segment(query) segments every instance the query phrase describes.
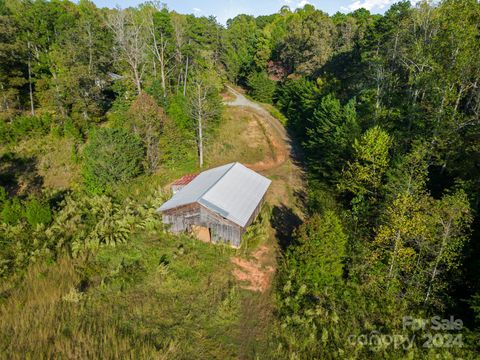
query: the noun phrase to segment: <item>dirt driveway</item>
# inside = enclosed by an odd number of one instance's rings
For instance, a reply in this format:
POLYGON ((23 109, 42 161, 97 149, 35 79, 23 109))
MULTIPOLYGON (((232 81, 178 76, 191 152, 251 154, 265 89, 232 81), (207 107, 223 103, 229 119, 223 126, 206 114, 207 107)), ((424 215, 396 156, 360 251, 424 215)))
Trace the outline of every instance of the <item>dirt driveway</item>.
POLYGON ((245 164, 251 169, 259 172, 273 180, 267 196, 267 201, 272 207, 272 238, 277 241, 269 241, 258 249, 245 257, 232 257, 231 262, 235 264, 234 275, 244 289, 260 292, 266 292, 270 287, 271 280, 274 275, 276 267, 276 257, 278 248, 285 239, 280 238, 290 236, 291 231, 299 222, 302 217, 301 206, 296 202, 297 194, 303 190, 302 171, 295 163, 292 157, 292 142, 283 125, 259 104, 247 98, 233 87, 227 86, 228 90, 234 99, 225 102, 226 106, 238 107, 253 112, 257 121, 261 122, 266 139, 272 151, 273 156, 251 164, 245 164))

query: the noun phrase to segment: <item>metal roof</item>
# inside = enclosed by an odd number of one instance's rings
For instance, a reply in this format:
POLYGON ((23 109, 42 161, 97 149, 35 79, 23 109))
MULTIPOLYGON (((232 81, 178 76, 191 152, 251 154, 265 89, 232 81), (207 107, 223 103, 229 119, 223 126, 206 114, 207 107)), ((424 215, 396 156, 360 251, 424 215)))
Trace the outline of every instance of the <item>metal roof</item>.
POLYGON ((235 162, 205 171, 196 176, 191 182, 180 190, 169 200, 162 205, 157 211, 162 211, 197 202, 242 227, 246 226, 253 213, 266 192, 272 180, 270 180, 239 163, 235 162))

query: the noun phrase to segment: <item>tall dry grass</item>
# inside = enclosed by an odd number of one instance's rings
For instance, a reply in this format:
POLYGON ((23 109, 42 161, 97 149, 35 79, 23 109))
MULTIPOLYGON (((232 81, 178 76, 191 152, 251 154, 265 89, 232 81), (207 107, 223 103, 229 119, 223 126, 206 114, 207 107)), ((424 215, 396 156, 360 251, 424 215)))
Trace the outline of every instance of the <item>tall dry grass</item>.
POLYGON ((9 290, 6 284, 2 284, 2 291, 7 293, 7 297, 0 305, 0 357, 8 359, 129 359, 163 358, 161 354, 147 342, 135 342, 122 332, 122 324, 111 320, 117 318, 113 308, 107 305, 109 301, 90 303, 78 288, 81 283, 73 260, 65 257, 60 259, 54 264, 35 264, 29 268, 20 286, 9 290))

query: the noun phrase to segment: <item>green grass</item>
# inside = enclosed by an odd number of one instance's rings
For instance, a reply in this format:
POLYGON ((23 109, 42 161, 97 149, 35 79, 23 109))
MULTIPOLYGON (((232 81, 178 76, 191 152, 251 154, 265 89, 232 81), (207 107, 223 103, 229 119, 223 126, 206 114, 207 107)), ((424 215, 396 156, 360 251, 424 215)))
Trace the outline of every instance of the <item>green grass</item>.
POLYGON ((89 260, 74 260, 67 258, 53 264, 33 264, 28 271, 22 286, 3 290, 10 292, 8 298, 1 303, 0 348, 14 358, 23 354, 32 358, 71 358, 73 349, 84 356, 90 353, 96 358, 118 358, 124 355, 157 358, 163 354, 168 358, 224 359, 235 358, 237 353, 238 319, 240 315, 240 292, 232 278, 229 257, 236 252, 229 248, 208 245, 185 236, 136 234, 129 242, 113 247, 102 247, 96 255, 89 260), (36 328, 27 332, 27 325, 31 321, 36 328), (56 339, 51 345, 48 339, 56 339))
POLYGON ((262 104, 263 107, 268 111, 270 115, 280 121, 280 122, 283 126, 287 126, 287 123, 288 119, 274 106, 270 104, 262 104))
POLYGON ((240 108, 231 107, 224 113, 224 120, 221 124, 218 130, 214 141, 207 142, 205 148, 205 161, 208 166, 214 166, 236 161, 248 164, 252 164, 267 159, 271 154, 268 141, 263 132, 261 122, 257 119, 257 115, 250 111, 240 108))

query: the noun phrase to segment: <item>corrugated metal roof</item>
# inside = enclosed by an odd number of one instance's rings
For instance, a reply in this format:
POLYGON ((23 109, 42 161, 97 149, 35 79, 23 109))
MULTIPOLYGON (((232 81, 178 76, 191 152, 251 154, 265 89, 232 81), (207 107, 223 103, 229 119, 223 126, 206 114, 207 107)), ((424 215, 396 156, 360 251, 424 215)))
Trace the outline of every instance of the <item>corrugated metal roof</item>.
POLYGON ((222 216, 239 225, 245 227, 253 213, 269 187, 271 180, 268 179, 239 163, 231 163, 201 173, 187 185, 161 206, 157 211, 164 211, 188 204, 197 202, 222 216))

